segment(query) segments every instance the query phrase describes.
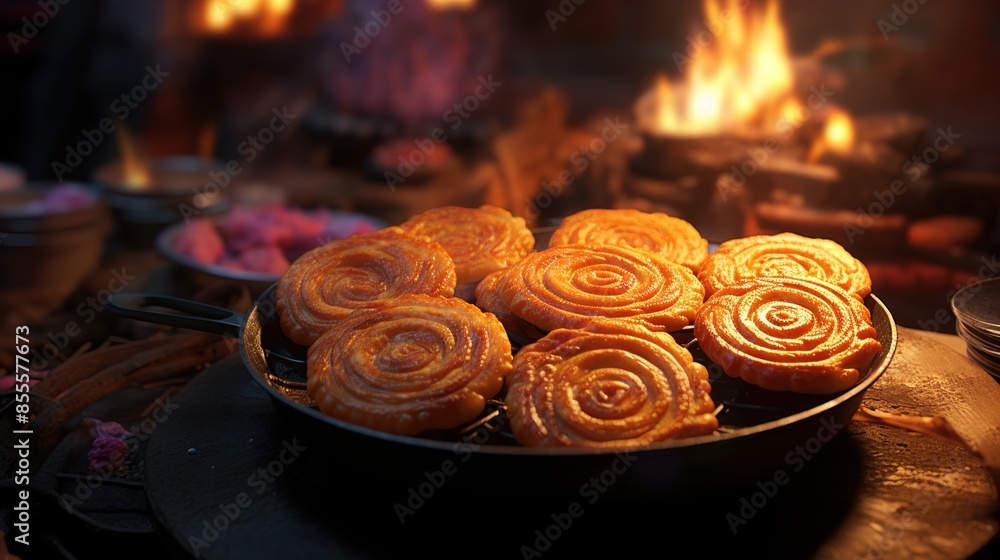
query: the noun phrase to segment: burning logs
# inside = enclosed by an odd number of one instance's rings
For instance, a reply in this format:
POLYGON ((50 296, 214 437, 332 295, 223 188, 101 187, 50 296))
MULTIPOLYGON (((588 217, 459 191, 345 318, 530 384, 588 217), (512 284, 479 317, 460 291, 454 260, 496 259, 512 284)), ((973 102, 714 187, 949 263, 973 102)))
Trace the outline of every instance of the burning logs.
MULTIPOLYGON (((813 55, 794 61, 787 50, 786 31, 776 3, 748 6, 736 13, 717 0, 704 1, 705 20, 718 23, 694 51, 675 61, 683 74, 675 78, 660 77, 634 104, 637 123, 645 138, 645 150, 631 161, 628 192, 671 207, 691 220, 710 204, 712 213, 723 203, 740 208, 746 216, 745 235, 763 230, 828 232, 820 236, 847 240, 871 248, 906 245, 908 223, 948 213, 968 216, 969 198, 956 205, 966 207, 956 213, 953 202, 935 200, 939 194, 946 199, 951 195, 938 179, 942 169, 959 161, 963 151, 955 142, 962 135, 945 126, 928 133, 928 120, 902 112, 853 116, 836 104, 846 83, 842 74, 826 70, 819 60, 850 45, 843 41, 817 50, 813 55)), ((951 227, 957 234, 940 236, 950 243, 966 243, 985 229, 976 221, 947 218, 917 226, 909 237, 924 245, 936 227, 951 227)))
MULTIPOLYGON (((648 200, 665 211, 694 221, 707 210, 718 192, 727 195, 729 189, 717 189, 716 184, 719 178, 745 158, 747 151, 755 143, 755 139, 732 135, 702 136, 661 135, 646 133, 641 136, 643 143, 641 150, 631 159, 624 185, 624 194, 648 200)), ((736 183, 726 183, 732 187, 736 183)))
POLYGON ((734 175, 736 181, 756 188, 747 190, 751 201, 771 200, 799 207, 819 208, 831 206, 837 194, 836 186, 841 182, 841 175, 835 167, 829 165, 803 162, 789 157, 776 157, 765 160, 760 166, 757 175, 746 178, 741 172, 734 175))

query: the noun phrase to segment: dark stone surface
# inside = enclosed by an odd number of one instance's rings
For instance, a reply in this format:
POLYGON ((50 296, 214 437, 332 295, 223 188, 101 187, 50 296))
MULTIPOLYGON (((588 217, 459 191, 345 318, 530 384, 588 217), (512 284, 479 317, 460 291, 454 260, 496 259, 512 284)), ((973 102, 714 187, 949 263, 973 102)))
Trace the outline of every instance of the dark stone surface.
MULTIPOLYGON (((470 485, 489 482, 472 478, 481 472, 461 464, 401 525, 398 510, 427 479, 425 474, 442 468, 443 463, 426 463, 401 448, 398 457, 380 458, 395 468, 371 472, 353 452, 300 433, 302 426, 284 420, 237 359, 230 358, 208 369, 175 397, 180 406, 170 421, 162 424, 148 443, 146 473, 149 503, 165 537, 201 558, 368 558, 414 556, 534 558, 524 547, 533 547, 545 557, 609 554, 628 556, 658 550, 666 554, 693 543, 703 556, 799 558, 938 558, 989 557, 996 547, 983 548, 997 531, 997 492, 988 468, 972 453, 927 436, 898 429, 852 423, 841 435, 814 452, 793 457, 768 475, 746 484, 701 485, 647 501, 635 493, 631 484, 610 484, 605 494, 588 490, 550 498, 533 489, 530 496, 516 490, 540 474, 527 469, 499 474, 511 480, 506 493, 490 496, 467 491, 470 485), (543 552, 545 530, 555 537, 543 552), (221 531, 206 530, 217 518, 221 531), (580 514, 567 524, 570 511, 580 514), (306 447, 293 458, 295 446, 306 447), (259 469, 273 469, 266 477, 259 469)), ((936 367, 913 347, 940 357, 960 356, 905 329, 900 336, 900 352, 889 372, 869 391, 865 404, 877 408, 886 401, 919 402, 927 395, 906 382, 918 358, 926 371, 936 367)), ((986 374, 960 362, 973 376, 986 374)), ((730 466, 735 474, 742 466, 735 461, 730 466)), ((467 464, 491 459, 477 456, 467 464)), ((911 405, 904 412, 920 412, 911 405)))

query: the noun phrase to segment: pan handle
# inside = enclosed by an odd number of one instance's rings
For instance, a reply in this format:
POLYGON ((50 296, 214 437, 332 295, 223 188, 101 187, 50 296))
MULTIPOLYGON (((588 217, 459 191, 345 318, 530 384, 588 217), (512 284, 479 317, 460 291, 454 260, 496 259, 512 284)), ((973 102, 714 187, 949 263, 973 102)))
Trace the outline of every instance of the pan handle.
POLYGON ((110 296, 106 307, 114 313, 120 316, 141 321, 223 335, 237 339, 245 315, 228 309, 174 297, 150 294, 118 294, 110 296), (143 309, 150 306, 164 307, 181 313, 173 313, 143 309))

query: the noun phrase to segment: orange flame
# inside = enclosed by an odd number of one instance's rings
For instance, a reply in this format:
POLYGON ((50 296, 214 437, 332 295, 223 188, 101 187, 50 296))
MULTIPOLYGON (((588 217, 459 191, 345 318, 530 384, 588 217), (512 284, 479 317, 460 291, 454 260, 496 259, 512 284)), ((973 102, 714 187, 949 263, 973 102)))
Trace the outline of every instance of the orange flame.
POLYGON ((740 8, 740 0, 704 0, 705 20, 711 28, 690 37, 688 43, 692 47, 685 58, 677 60, 685 72, 682 80, 671 84, 666 77, 660 77, 654 88, 641 99, 637 107, 638 119, 645 129, 657 134, 688 135, 716 134, 751 129, 766 118, 775 116, 783 101, 791 96, 794 83, 791 60, 786 45, 786 36, 776 0, 769 0, 763 9, 740 8))
POLYGON ((451 9, 462 10, 466 10, 475 7, 477 0, 427 0, 428 5, 432 8, 438 10, 447 10, 451 9))
POLYGON ((814 141, 807 157, 807 162, 816 162, 822 154, 828 151, 836 153, 847 153, 853 148, 855 134, 853 122, 847 113, 839 109, 833 109, 828 116, 821 136, 814 141))
POLYGON ((256 24, 263 35, 274 35, 280 33, 284 28, 287 18, 295 8, 295 0, 208 0, 204 5, 203 21, 207 31, 215 33, 224 33, 230 30, 239 22, 252 22, 256 24))
POLYGON ((847 151, 853 146, 855 133, 853 123, 850 117, 846 112, 839 110, 834 110, 828 118, 824 131, 823 138, 828 148, 833 151, 842 152, 847 151))
POLYGON ((147 165, 138 157, 134 142, 124 123, 119 123, 116 129, 122 160, 122 178, 125 187, 134 190, 143 190, 149 187, 151 183, 151 176, 147 165))

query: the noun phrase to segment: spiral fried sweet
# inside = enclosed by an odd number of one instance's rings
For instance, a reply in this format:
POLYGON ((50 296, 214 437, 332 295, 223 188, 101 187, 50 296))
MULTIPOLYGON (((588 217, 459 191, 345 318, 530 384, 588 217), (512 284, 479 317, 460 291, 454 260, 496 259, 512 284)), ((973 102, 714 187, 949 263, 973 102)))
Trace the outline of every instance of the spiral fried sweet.
POLYGON ((706 368, 692 360, 691 354, 675 342, 669 334, 652 332, 638 326, 625 324, 613 325, 595 324, 583 330, 560 329, 525 347, 515 357, 512 371, 507 380, 508 391, 505 398, 512 431, 521 445, 626 449, 636 449, 670 439, 710 434, 718 427, 706 368))
POLYGON ((708 255, 708 241, 702 237, 691 223, 662 213, 647 213, 632 209, 590 209, 568 216, 552 235, 549 247, 578 244, 584 245, 607 244, 641 249, 660 254, 669 260, 697 272, 708 255))
POLYGON ((396 226, 375 232, 334 241, 307 253, 292 264, 277 283, 276 304, 283 332, 297 344, 310 345, 336 322, 356 309, 380 304, 382 300, 407 294, 418 293, 448 297, 453 296, 456 285, 454 266, 449 256, 439 244, 428 239, 411 235, 396 226))
POLYGON ((492 313, 500 322, 509 333, 526 340, 534 341, 542 337, 543 333, 538 328, 515 315, 509 308, 500 295, 498 288, 505 271, 497 271, 485 277, 476 287, 475 294, 477 307, 486 312, 492 313))
POLYGON ((711 297, 698 312, 694 324, 694 333, 703 351, 729 375, 769 390, 817 394, 827 394, 841 391, 853 386, 881 348, 867 308, 858 298, 834 285, 807 279, 760 278, 724 288, 711 297))
POLYGON ((506 210, 485 204, 477 209, 451 206, 432 209, 412 217, 399 227, 413 234, 429 237, 442 245, 455 262, 458 283, 476 282, 493 272, 504 269, 522 259, 533 249, 535 241, 523 218, 516 217, 506 210))
POLYGON ((496 318, 457 298, 443 298, 420 295, 409 295, 391 300, 389 305, 355 311, 346 319, 338 322, 309 348, 307 364, 307 391, 323 413, 350 423, 392 433, 410 435, 431 429, 453 428, 476 418, 484 409, 486 400, 499 392, 511 367, 511 347, 502 326, 496 318))
POLYGON ((760 277, 809 278, 836 285, 862 299, 871 293, 871 279, 865 266, 833 240, 810 238, 790 233, 781 234, 746 237, 725 242, 708 258, 698 275, 705 287, 707 297, 727 286, 760 277))
POLYGON ((499 285, 500 295, 514 314, 545 331, 561 328, 582 328, 596 321, 617 323, 623 321, 636 323, 655 331, 673 331, 688 325, 703 300, 704 289, 689 269, 670 262, 658 255, 635 249, 608 245, 587 246, 572 245, 552 248, 532 254, 505 273, 499 285))

